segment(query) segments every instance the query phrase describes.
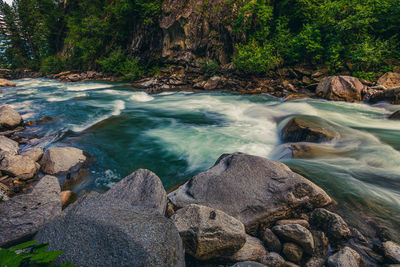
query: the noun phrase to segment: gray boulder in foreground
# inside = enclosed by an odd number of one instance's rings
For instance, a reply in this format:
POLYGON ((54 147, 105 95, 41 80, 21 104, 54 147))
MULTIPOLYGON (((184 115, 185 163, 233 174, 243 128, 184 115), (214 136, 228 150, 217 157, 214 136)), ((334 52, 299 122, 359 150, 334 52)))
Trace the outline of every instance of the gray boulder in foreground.
POLYGON ((143 207, 133 206, 128 202, 111 198, 103 202, 100 195, 92 192, 88 197, 76 205, 72 205, 67 214, 57 218, 42 228, 35 237, 38 242, 50 244, 49 249, 64 251, 56 263, 70 262, 82 267, 89 266, 184 266, 184 253, 182 241, 176 228, 171 220, 161 215, 156 210, 143 207))
POLYGON ((168 196, 172 203, 180 208, 192 204, 199 204, 218 209, 240 220, 246 226, 246 231, 255 233, 259 224, 264 223, 268 224, 282 218, 288 218, 291 213, 306 207, 310 209, 324 206, 332 202, 331 198, 319 187, 305 178, 293 172, 285 164, 264 158, 240 153, 222 155, 217 161, 213 167, 195 176, 168 196))
POLYGON ((221 211, 204 206, 192 204, 177 211, 171 218, 175 224, 183 240, 186 253, 191 255, 200 260, 206 260, 221 257, 228 255, 232 255, 240 249, 242 248, 246 241, 246 234, 244 225, 238 220, 221 211))
POLYGON ((82 150, 72 147, 53 147, 46 150, 39 164, 42 166, 42 172, 53 175, 58 174, 64 174, 69 172, 73 172, 79 170, 83 165, 87 159, 82 150))
POLYGON ((60 185, 57 178, 52 176, 43 176, 31 193, 22 195, 15 196, 6 202, 0 204, 0 247, 11 245, 18 242, 22 239, 31 236, 37 232, 39 228, 61 213, 60 185))
POLYGON ((101 197, 118 199, 126 201, 130 203, 134 206, 142 206, 155 209, 164 215, 167 205, 167 199, 165 190, 161 181, 157 175, 150 171, 145 169, 139 169, 123 179, 115 185, 101 197))

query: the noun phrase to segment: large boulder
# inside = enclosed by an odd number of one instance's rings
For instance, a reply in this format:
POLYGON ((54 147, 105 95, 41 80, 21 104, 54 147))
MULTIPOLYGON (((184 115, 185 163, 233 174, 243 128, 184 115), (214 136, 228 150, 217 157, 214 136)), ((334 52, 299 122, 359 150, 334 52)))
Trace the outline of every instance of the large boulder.
POLYGON ((65 216, 60 216, 42 228, 35 237, 39 243, 49 243, 49 250, 56 251, 63 251, 62 255, 57 259, 56 263, 65 263, 69 262, 82 267, 91 266, 185 266, 182 241, 176 228, 172 221, 155 210, 144 207, 133 206, 127 201, 109 198, 106 202, 96 193, 92 192, 88 197, 72 207, 65 216))
POLYGON ((22 179, 29 179, 35 176, 39 169, 40 169, 40 165, 30 158, 25 156, 19 155, 11 155, 9 154, 0 159, 0 171, 1 171, 14 177, 22 179))
POLYGON ((55 175, 56 174, 64 174, 76 171, 83 166, 87 159, 82 150, 72 147, 53 147, 48 149, 47 149, 42 158, 40 164, 44 173, 55 175))
POLYGON ((167 199, 165 190, 161 181, 159 177, 152 172, 148 170, 144 169, 139 169, 123 179, 115 185, 108 191, 102 196, 106 198, 110 198, 120 199, 126 201, 130 203, 134 206, 142 206, 150 208, 155 209, 164 215, 167 205, 167 199))
POLYGON ((20 114, 13 109, 8 105, 3 105, 1 106, 0 107, 0 130, 8 129, 12 129, 20 125, 23 121, 23 120, 20 114))
POLYGON ((293 172, 284 164, 264 158, 240 153, 222 155, 217 161, 213 167, 195 176, 176 190, 168 195, 172 203, 179 208, 192 204, 205 205, 222 211, 240 220, 246 226, 246 231, 255 233, 261 223, 270 224, 279 219, 288 217, 294 212, 304 208, 322 207, 332 202, 331 198, 320 188, 305 178, 293 172))
POLYGON ((284 240, 291 241, 296 243, 301 246, 304 250, 304 251, 310 255, 312 255, 314 251, 314 240, 311 232, 306 228, 298 224, 287 224, 285 225, 279 225, 275 226, 272 228, 273 232, 283 239, 284 240))
POLYGON ((344 248, 340 250, 340 251, 329 257, 327 262, 327 266, 332 267, 358 267, 360 266, 361 256, 354 250, 348 247, 344 247, 344 248))
POLYGON ((337 129, 337 125, 323 119, 317 117, 311 116, 297 116, 284 121, 281 123, 286 123, 281 132, 281 138, 283 142, 325 142, 341 136, 337 129))
POLYGON ((4 153, 14 155, 18 153, 19 147, 18 143, 4 136, 1 136, 0 134, 0 153, 4 153))
POLYGON ((313 211, 311 219, 313 224, 321 229, 325 232, 331 237, 338 240, 349 238, 351 235, 351 231, 347 224, 342 217, 337 214, 322 208, 318 208, 313 211))
POLYGON ((7 87, 5 86, 15 87, 16 85, 15 83, 6 79, 4 79, 0 78, 0 87, 7 87))
POLYGON ((361 101, 362 99, 362 94, 365 89, 365 87, 357 78, 349 76, 331 76, 323 79, 318 85, 316 92, 317 96, 330 100, 335 100, 352 102, 361 101))
POLYGON ((391 241, 388 241, 383 243, 384 253, 385 255, 391 262, 400 264, 400 245, 391 241))
POLYGON ((57 178, 52 176, 44 176, 37 184, 31 193, 16 196, 4 203, 0 203, 0 247, 12 245, 36 233, 38 229, 58 215, 59 215, 61 211, 60 186, 57 178))
POLYGON ((177 211, 171 218, 174 222, 182 238, 186 253, 191 255, 200 260, 206 260, 234 254, 236 252, 243 247, 246 241, 246 235, 244 225, 238 220, 221 211, 209 207, 192 204, 177 211))
POLYGON ((378 86, 382 86, 387 89, 398 87, 400 87, 400 73, 390 72, 386 73, 383 76, 378 79, 377 84, 378 86))

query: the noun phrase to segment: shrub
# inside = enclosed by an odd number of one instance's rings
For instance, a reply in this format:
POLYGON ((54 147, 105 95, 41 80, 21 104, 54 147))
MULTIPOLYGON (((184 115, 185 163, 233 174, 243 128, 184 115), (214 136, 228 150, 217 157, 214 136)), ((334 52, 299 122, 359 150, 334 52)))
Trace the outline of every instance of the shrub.
POLYGON ((207 60, 201 64, 201 68, 204 73, 208 76, 213 76, 217 74, 219 70, 219 66, 220 67, 217 61, 213 60, 207 60))
POLYGON ((50 56, 41 61, 40 72, 47 74, 54 74, 59 73, 66 69, 66 60, 63 58, 56 56, 50 56))
POLYGON ((97 61, 101 68, 104 73, 111 73, 116 75, 123 76, 123 80, 127 81, 131 81, 139 78, 145 73, 145 68, 139 64, 138 58, 128 58, 124 53, 118 50, 111 53, 109 57, 97 61))

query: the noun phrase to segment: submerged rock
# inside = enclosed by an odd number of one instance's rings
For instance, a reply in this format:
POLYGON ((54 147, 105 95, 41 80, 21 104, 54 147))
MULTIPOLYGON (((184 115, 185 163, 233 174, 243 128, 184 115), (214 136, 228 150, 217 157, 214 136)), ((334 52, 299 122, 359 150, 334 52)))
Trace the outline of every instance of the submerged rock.
POLYGON ((130 203, 134 206, 142 206, 155 209, 161 213, 161 214, 165 214, 166 209, 167 205, 167 199, 165 190, 161 181, 159 177, 152 172, 148 170, 144 169, 139 169, 123 179, 115 185, 108 191, 102 197, 109 198, 120 199, 126 201, 130 203))
POLYGON ((32 236, 35 233, 45 224, 50 221, 55 217, 60 214, 61 210, 60 188, 59 183, 57 178, 52 176, 44 176, 40 180, 31 193, 16 196, 4 203, 0 203, 0 247, 12 245, 21 241, 25 238, 32 236))
POLYGON ((340 133, 337 130, 337 126, 323 119, 317 117, 309 116, 296 116, 298 117, 291 118, 281 130, 281 137, 282 141, 287 142, 325 142, 331 140, 335 138, 340 137, 340 133))
POLYGON ((16 85, 15 83, 6 79, 4 79, 0 78, 0 87, 7 87, 5 86, 15 87, 16 85))
POLYGON ((322 208, 318 208, 313 211, 311 219, 313 224, 321 229, 325 232, 330 236, 337 240, 349 238, 351 235, 351 231, 346 222, 339 215, 322 208))
POLYGON ((280 225, 272 227, 273 232, 277 234, 280 237, 285 240, 294 242, 298 244, 303 248, 305 252, 311 255, 313 254, 314 250, 314 240, 312 235, 310 231, 304 227, 298 224, 288 224, 284 225, 280 225))
POLYGON ((241 249, 231 256, 225 257, 226 258, 233 261, 258 261, 264 256, 268 253, 262 244, 262 242, 258 239, 249 235, 247 235, 245 243, 241 249))
POLYGON ((82 150, 72 147, 53 147, 46 150, 40 162, 43 172, 49 174, 63 174, 76 171, 83 166, 87 159, 82 150))
POLYGON ((244 225, 238 220, 221 211, 203 206, 193 204, 179 210, 171 217, 177 228, 183 241, 186 253, 191 255, 200 260, 206 260, 234 254, 236 252, 243 247, 246 241, 246 235, 244 225))
POLYGON ((330 267, 359 267, 361 258, 359 254, 354 250, 348 247, 345 247, 338 252, 328 258, 327 265, 330 267))
POLYGON ((276 149, 274 153, 281 159, 290 158, 317 158, 335 156, 342 156, 349 152, 349 150, 342 148, 337 148, 329 144, 318 144, 306 142, 300 142, 298 143, 287 143, 280 146, 276 149))
POLYGON ((389 73, 386 73, 381 77, 378 79, 377 84, 378 86, 382 86, 386 88, 387 89, 398 87, 400 87, 400 73, 391 72, 387 72, 389 73))
POLYGON ((18 153, 19 147, 18 143, 4 136, 1 136, 0 134, 0 153, 4 153, 14 155, 18 153))
POLYGON ((388 241, 383 243, 384 253, 385 255, 391 262, 400 264, 400 245, 391 241, 388 241))
POLYGON ((122 200, 110 198, 106 201, 102 201, 101 196, 92 192, 88 197, 70 209, 66 215, 57 218, 42 228, 34 239, 41 243, 49 243, 49 251, 63 251, 62 255, 57 259, 56 264, 70 262, 80 266, 132 266, 132 263, 136 266, 185 266, 182 241, 176 228, 172 221, 153 209, 143 207, 133 206, 129 203, 122 200))
POLYGON ((0 130, 8 129, 12 129, 22 124, 23 120, 20 114, 13 109, 8 105, 4 105, 0 106, 0 130))
POLYGON ((318 85, 316 92, 317 96, 330 100, 335 100, 353 102, 362 101, 362 94, 365 89, 365 87, 357 78, 349 76, 331 76, 323 79, 321 81, 318 85))
POLYGON ((192 204, 204 205, 221 210, 238 219, 245 225, 246 231, 256 233, 259 224, 264 223, 270 224, 278 219, 286 218, 295 211, 304 208, 322 207, 332 202, 331 198, 320 188, 305 178, 293 172, 285 164, 263 158, 240 153, 222 155, 213 167, 197 175, 173 192, 168 195, 172 203, 179 208, 192 204))

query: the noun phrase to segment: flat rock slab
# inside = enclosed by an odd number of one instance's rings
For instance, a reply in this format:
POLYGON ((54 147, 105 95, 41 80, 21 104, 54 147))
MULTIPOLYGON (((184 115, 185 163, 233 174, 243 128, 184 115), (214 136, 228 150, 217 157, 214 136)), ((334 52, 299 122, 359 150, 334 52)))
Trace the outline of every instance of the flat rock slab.
POLYGON ((197 175, 175 191, 168 195, 171 202, 179 208, 192 204, 198 204, 218 209, 240 220, 246 226, 246 231, 255 233, 260 223, 271 224, 279 219, 288 218, 290 214, 304 208, 311 209, 324 206, 332 202, 331 198, 320 188, 305 178, 293 172, 284 164, 264 158, 240 153, 221 155, 213 167, 197 175))
POLYGON ((40 164, 44 173, 55 175, 56 174, 65 174, 70 172, 74 172, 78 170, 83 166, 87 159, 82 150, 72 147, 53 147, 46 150, 40 162, 40 164))
POLYGON ((44 176, 37 184, 31 193, 13 197, 8 201, 0 204, 0 247, 12 245, 27 237, 31 236, 39 230, 39 228, 61 213, 60 185, 57 178, 52 176, 44 176))
POLYGON ((244 225, 238 220, 221 211, 211 208, 194 204, 178 210, 171 218, 175 224, 183 240, 186 252, 200 260, 207 260, 233 254, 243 247, 246 241, 246 234, 244 225))
POLYGON ((157 175, 150 171, 145 169, 139 169, 123 179, 115 185, 101 197, 108 198, 120 199, 130 203, 134 206, 142 206, 150 208, 155 209, 161 213, 159 214, 164 214, 167 206, 167 201, 166 192, 161 181, 157 175))
POLYGON ((0 130, 7 129, 12 129, 20 125, 23 121, 23 120, 20 114, 13 109, 8 105, 3 105, 1 106, 0 107, 0 130))
POLYGON ((155 210, 142 207, 134 207, 130 203, 119 200, 102 201, 98 194, 92 192, 87 198, 71 208, 65 216, 60 216, 42 228, 35 237, 38 242, 50 244, 49 249, 56 251, 63 251, 56 264, 69 262, 83 267, 88 266, 172 266, 184 266, 184 253, 182 241, 176 228, 172 221, 161 215, 155 210))

